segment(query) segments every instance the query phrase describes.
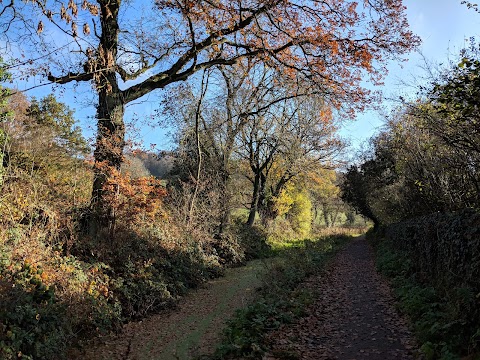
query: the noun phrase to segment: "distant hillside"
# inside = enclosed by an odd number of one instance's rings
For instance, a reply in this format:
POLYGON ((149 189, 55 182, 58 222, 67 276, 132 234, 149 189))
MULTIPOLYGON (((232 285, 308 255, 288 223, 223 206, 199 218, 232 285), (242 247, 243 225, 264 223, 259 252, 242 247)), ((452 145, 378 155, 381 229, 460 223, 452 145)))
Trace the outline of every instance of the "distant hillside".
POLYGON ((122 170, 130 172, 134 177, 140 177, 152 175, 158 178, 165 178, 172 169, 175 158, 171 152, 161 152, 157 154, 144 151, 136 151, 125 154, 126 162, 122 165, 122 170))

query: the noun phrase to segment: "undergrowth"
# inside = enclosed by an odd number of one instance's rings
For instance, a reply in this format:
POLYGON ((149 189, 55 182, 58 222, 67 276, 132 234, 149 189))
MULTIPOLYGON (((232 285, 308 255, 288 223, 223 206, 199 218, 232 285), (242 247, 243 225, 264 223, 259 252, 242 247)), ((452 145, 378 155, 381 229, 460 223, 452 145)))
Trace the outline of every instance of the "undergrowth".
POLYGON ((207 234, 190 234, 182 230, 179 226, 165 218, 153 226, 119 228, 116 238, 100 237, 94 238, 75 234, 75 239, 69 243, 63 239, 56 242, 46 233, 48 226, 17 226, 0 235, 0 359, 51 359, 68 358, 68 348, 83 341, 119 329, 123 323, 171 306, 190 289, 209 279, 220 276, 226 266, 233 266, 243 262, 243 252, 233 232, 229 243, 222 238, 221 249, 218 241, 207 234))
POLYGON ((332 256, 350 240, 351 236, 339 235, 334 235, 313 240, 300 240, 289 242, 285 242, 281 246, 278 242, 272 251, 278 256, 273 261, 255 301, 245 308, 239 310, 233 318, 229 321, 224 333, 223 341, 217 350, 214 359, 234 359, 238 358, 253 359, 260 358, 269 348, 265 335, 270 331, 277 329, 280 325, 291 322, 304 315, 308 306, 313 303, 315 296, 310 289, 301 288, 301 282, 311 275, 318 273, 332 256))
POLYGON ((379 271, 390 279, 395 295, 398 300, 400 310, 410 318, 414 332, 420 345, 420 350, 426 360, 440 359, 444 360, 459 359, 468 354, 476 353, 468 359, 480 359, 478 352, 478 344, 480 340, 480 328, 477 323, 476 328, 469 325, 471 322, 469 318, 477 300, 471 290, 464 288, 439 289, 428 284, 423 278, 422 274, 416 273, 408 254, 393 249, 386 239, 375 239, 373 243, 375 248, 377 265, 379 271))

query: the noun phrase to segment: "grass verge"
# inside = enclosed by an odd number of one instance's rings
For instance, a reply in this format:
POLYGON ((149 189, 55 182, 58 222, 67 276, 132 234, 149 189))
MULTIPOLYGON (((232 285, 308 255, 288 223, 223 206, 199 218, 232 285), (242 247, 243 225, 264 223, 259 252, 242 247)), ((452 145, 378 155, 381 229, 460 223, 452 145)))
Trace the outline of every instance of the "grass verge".
POLYGON ((333 235, 319 238, 314 240, 299 240, 277 244, 273 250, 277 257, 271 264, 262 286, 255 301, 245 308, 239 310, 229 322, 224 332, 224 338, 217 350, 213 359, 252 359, 261 358, 263 354, 269 350, 265 335, 270 331, 277 329, 280 325, 294 321, 305 314, 305 310, 315 299, 315 295, 312 290, 302 288, 301 283, 308 277, 321 271, 333 255, 351 240, 351 236, 341 235, 333 235))

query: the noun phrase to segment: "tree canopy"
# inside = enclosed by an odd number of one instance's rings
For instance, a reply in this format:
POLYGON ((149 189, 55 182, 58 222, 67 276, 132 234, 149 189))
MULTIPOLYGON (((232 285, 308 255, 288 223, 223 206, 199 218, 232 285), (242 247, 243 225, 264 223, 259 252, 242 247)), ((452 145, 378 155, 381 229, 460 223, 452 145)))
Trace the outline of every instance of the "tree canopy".
POLYGON ((95 152, 95 179, 93 187, 92 202, 103 223, 108 223, 114 215, 105 200, 105 184, 122 163, 125 143, 124 106, 154 90, 165 88, 170 84, 186 80, 201 70, 221 65, 230 66, 240 62, 260 62, 292 79, 312 85, 330 106, 352 116, 355 110, 361 110, 375 98, 362 82, 367 78, 375 84, 381 83, 387 61, 399 58, 414 48, 420 41, 409 29, 401 0, 370 0, 360 4, 353 1, 319 1, 315 0, 293 1, 274 0, 210 1, 170 0, 149 2, 112 0, 84 1, 79 4, 72 0, 67 3, 47 0, 36 0, 29 2, 4 4, 0 6, 2 38, 7 43, 22 39, 20 51, 31 54, 26 61, 18 59, 17 64, 26 71, 26 76, 43 74, 49 81, 58 84, 89 81, 98 94, 97 117, 98 128, 95 152))

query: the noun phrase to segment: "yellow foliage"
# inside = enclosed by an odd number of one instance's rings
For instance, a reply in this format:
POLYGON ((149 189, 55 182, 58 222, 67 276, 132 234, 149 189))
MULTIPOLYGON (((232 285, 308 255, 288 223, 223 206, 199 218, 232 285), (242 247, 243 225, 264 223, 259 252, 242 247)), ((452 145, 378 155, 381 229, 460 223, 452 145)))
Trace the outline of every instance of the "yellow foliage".
POLYGON ((298 234, 300 238, 306 237, 310 234, 312 221, 313 219, 312 205, 307 189, 302 189, 294 192, 293 195, 293 203, 291 208, 287 215, 290 219, 293 228, 298 234))
POLYGON ((287 214, 291 208, 294 202, 294 197, 293 199, 292 193, 294 190, 294 184, 292 183, 287 183, 287 184, 277 197, 274 198, 274 203, 275 209, 277 212, 279 216, 283 216, 287 214))
POLYGON ((279 196, 274 199, 274 203, 279 216, 286 216, 296 234, 300 238, 306 237, 310 234, 313 217, 312 206, 308 191, 304 188, 299 186, 293 182, 289 182, 281 192, 279 196))

